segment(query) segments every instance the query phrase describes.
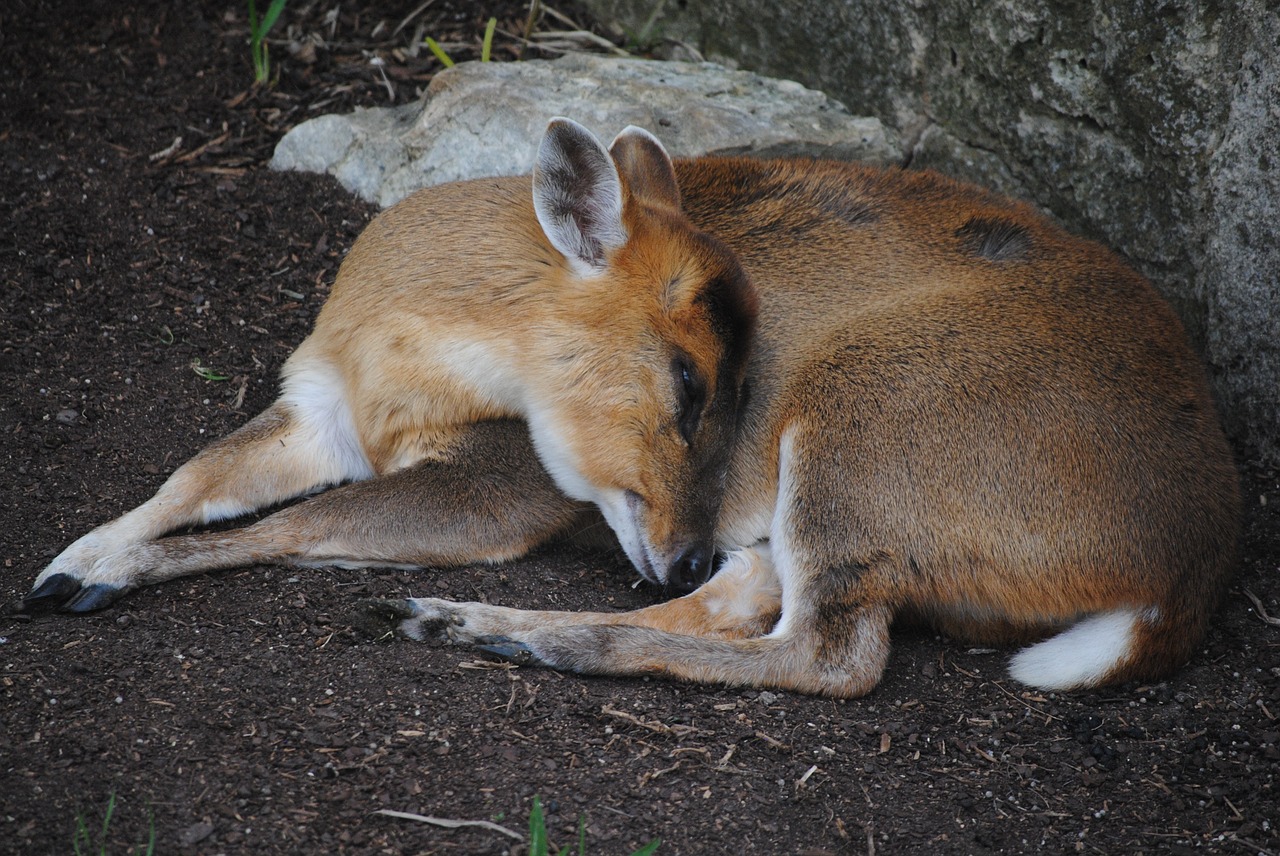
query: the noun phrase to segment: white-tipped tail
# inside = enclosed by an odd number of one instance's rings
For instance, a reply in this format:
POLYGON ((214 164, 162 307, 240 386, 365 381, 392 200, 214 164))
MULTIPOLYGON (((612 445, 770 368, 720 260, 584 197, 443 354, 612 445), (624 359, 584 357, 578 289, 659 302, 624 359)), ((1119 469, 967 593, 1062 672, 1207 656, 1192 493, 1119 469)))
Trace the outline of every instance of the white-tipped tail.
POLYGON ((1132 649, 1135 626, 1143 614, 1133 610, 1120 610, 1088 617, 1058 635, 1020 651, 1012 659, 1009 672, 1015 680, 1033 687, 1048 690, 1068 690, 1096 685, 1129 657, 1132 649))

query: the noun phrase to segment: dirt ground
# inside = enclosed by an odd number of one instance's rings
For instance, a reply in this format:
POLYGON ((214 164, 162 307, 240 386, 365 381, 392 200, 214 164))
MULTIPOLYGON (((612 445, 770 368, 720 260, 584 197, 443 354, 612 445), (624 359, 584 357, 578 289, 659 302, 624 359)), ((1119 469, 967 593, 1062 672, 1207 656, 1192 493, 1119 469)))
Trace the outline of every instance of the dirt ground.
MULTIPOLYGON (((898 633, 885 681, 869 698, 852 702, 639 680, 588 679, 488 662, 462 649, 368 641, 351 630, 352 602, 363 596, 435 595, 547 608, 628 608, 652 602, 657 593, 630 585, 634 575, 616 555, 559 549, 505 566, 432 572, 247 569, 158 585, 90 617, 0 615, 0 853, 69 853, 79 820, 108 854, 139 853, 154 828, 157 853, 520 853, 524 845, 489 828, 445 829, 375 813, 384 809, 525 828, 535 793, 545 803, 553 842, 570 845, 584 817, 588 853, 624 854, 658 836, 661 854, 1280 852, 1280 631, 1258 612, 1280 615, 1280 477, 1241 454, 1249 516, 1243 564, 1205 648, 1184 671, 1163 683, 1068 695, 1027 693, 1004 677, 1004 653, 965 649, 932 635, 898 633)), ((420 25, 459 58, 472 57, 490 12, 508 33, 524 26, 521 3, 450 0, 399 2, 293 3, 278 30, 323 37, 297 55, 275 44, 276 85, 253 91, 242 4, 9 0, 0 10, 0 545, 4 600, 16 604, 40 569, 76 536, 145 500, 176 465, 271 401, 280 364, 307 332, 345 251, 374 212, 325 178, 271 173, 265 164, 283 131, 310 115, 411 99, 439 65, 406 49, 420 25)), ((513 39, 499 36, 497 58, 511 58, 513 39)))

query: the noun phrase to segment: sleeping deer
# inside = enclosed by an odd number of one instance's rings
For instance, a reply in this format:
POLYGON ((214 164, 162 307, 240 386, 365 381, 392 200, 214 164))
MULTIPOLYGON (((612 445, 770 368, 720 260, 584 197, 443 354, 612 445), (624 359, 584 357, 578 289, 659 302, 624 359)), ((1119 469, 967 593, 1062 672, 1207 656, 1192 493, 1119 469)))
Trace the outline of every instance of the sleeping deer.
POLYGON ((1162 676, 1186 661, 1205 632, 1236 555, 1240 511, 1236 471, 1200 366, 1175 315, 1149 283, 1102 247, 1068 234, 1026 206, 935 174, 819 161, 706 158, 673 161, 650 133, 629 126, 606 148, 579 124, 557 118, 542 138, 532 178, 494 178, 435 187, 410 197, 372 221, 346 259, 313 331, 283 367, 282 395, 269 409, 177 470, 149 502, 76 540, 38 576, 27 609, 98 610, 136 587, 207 570, 259 564, 423 567, 509 560, 602 514, 636 571, 676 597, 634 612, 546 612, 425 598, 364 602, 360 621, 375 631, 479 645, 519 660, 596 675, 650 675, 850 697, 870 692, 886 669, 891 621, 909 616, 969 642, 1029 645, 1012 658, 1012 677, 1037 688, 1070 689, 1162 676), (159 537, 178 528, 238 515, 331 485, 332 489, 234 531, 159 537))

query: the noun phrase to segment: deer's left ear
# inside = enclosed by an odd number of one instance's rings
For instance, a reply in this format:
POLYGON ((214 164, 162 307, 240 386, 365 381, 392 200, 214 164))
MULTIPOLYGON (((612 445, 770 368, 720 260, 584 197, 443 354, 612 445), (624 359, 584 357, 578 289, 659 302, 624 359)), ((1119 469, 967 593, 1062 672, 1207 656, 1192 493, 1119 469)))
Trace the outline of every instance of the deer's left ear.
POLYGON ((536 216, 549 242, 566 257, 574 271, 585 276, 603 270, 608 253, 622 246, 628 238, 622 219, 622 185, 614 161, 598 140, 583 126, 566 118, 556 118, 551 121, 540 145, 533 173, 533 201, 536 216))
POLYGON ((627 126, 612 142, 609 150, 626 189, 632 196, 650 203, 679 209, 681 200, 674 168, 669 155, 659 140, 646 130, 635 126, 627 126))

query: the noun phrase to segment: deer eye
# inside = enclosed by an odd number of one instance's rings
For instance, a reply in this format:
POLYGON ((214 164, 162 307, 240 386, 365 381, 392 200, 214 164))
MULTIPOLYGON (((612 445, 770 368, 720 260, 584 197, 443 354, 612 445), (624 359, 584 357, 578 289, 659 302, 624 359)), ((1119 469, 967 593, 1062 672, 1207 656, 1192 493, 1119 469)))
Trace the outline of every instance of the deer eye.
POLYGON ((673 361, 672 368, 677 396, 677 426, 680 434, 687 444, 692 445, 706 401, 706 384, 696 368, 687 357, 679 356, 673 361))

